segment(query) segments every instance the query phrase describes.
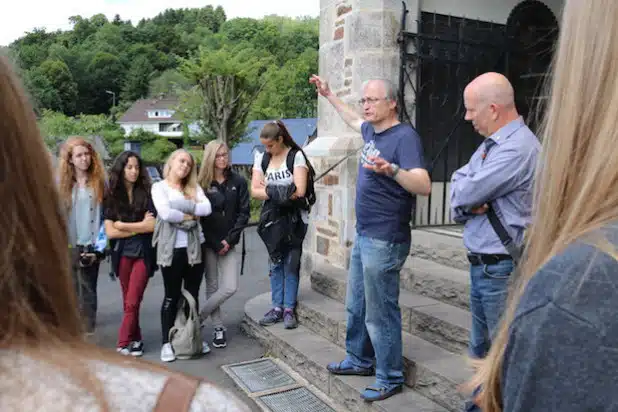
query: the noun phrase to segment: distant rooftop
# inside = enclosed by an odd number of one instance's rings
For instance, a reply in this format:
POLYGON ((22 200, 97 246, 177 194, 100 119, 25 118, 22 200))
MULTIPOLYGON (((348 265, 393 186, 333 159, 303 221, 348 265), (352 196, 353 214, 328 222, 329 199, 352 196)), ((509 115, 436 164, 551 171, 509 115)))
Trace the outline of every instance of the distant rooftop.
POLYGON ((137 100, 122 117, 119 121, 119 123, 158 123, 164 121, 170 121, 177 122, 182 121, 177 115, 176 109, 179 103, 178 99, 164 97, 162 98, 150 98, 137 100), (164 116, 165 112, 174 112, 169 116, 164 116), (149 111, 151 114, 149 117, 149 111))

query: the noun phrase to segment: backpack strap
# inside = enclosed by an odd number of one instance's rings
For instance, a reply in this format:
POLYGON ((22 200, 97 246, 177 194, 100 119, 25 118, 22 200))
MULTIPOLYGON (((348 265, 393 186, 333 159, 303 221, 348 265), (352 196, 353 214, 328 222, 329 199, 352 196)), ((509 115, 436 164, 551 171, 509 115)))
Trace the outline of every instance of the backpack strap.
POLYGON ((261 167, 264 175, 266 175, 266 171, 268 167, 271 157, 270 153, 269 153, 265 151, 262 158, 261 167))
POLYGON ((287 155, 286 162, 287 168, 293 176, 294 168, 295 157, 298 152, 298 150, 294 148, 291 148, 288 153, 287 155))
POLYGON ((167 379, 159 396, 153 412, 166 412, 171 411, 188 412, 195 394, 200 384, 200 379, 191 377, 178 373, 172 373, 167 379))
MULTIPOLYGON (((286 165, 289 171, 293 174, 295 157, 298 152, 298 149, 291 148, 288 152, 286 159, 286 165)), ((264 152, 261 164, 261 168, 264 174, 265 174, 269 164, 271 157, 270 153, 264 152)))

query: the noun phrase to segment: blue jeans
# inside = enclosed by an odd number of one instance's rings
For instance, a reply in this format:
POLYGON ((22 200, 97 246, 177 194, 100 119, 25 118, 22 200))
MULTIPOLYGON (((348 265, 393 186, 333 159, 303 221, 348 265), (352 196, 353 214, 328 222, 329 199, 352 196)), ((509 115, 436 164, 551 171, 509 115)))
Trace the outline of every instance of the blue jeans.
POLYGON ((513 260, 503 260, 496 264, 488 265, 471 265, 470 270, 471 277, 470 298, 470 308, 472 316, 472 322, 469 346, 470 355, 475 358, 484 358, 489 350, 492 337, 496 330, 505 307, 508 291, 508 287, 510 275, 514 268, 513 260))
POLYGON ((410 242, 402 243, 393 243, 363 236, 357 234, 350 260, 346 299, 347 322, 346 341, 347 360, 360 369, 373 367, 374 356, 376 363, 376 381, 378 385, 397 385, 403 383, 402 326, 399 298, 400 271, 410 251, 410 242))
POLYGON ((272 303, 273 307, 288 308, 292 309, 296 307, 299 285, 300 257, 303 249, 291 249, 284 253, 282 262, 275 264, 271 263, 270 270, 270 279, 272 299, 272 303))

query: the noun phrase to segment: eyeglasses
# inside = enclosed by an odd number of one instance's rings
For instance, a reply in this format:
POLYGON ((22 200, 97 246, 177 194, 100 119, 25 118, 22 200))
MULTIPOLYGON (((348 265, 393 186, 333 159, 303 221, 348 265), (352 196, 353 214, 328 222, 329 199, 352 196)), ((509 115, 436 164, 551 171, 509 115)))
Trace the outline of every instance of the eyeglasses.
POLYGON ((378 101, 383 100, 388 100, 385 98, 363 98, 359 100, 358 101, 359 105, 363 105, 366 103, 373 105, 377 103, 378 101))
POLYGON ((221 159, 228 158, 228 153, 224 153, 222 154, 216 154, 215 158, 217 159, 221 159))

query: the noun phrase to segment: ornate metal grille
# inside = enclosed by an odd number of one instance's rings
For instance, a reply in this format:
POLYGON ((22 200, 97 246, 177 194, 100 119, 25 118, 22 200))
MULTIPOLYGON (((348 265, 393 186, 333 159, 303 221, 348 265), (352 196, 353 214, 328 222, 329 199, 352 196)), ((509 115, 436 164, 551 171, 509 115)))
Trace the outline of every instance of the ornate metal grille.
MULTIPOLYGON (((465 164, 483 139, 464 118, 463 90, 470 81, 481 73, 492 71, 503 73, 511 80, 516 92, 516 102, 518 109, 531 126, 535 130, 539 112, 536 102, 551 59, 553 47, 557 34, 557 22, 552 12, 541 2, 534 0, 525 0, 513 9, 506 25, 421 11, 416 33, 401 31, 399 37, 401 56, 401 66, 399 83, 400 95, 400 120, 414 124, 422 139, 427 163, 433 182, 432 194, 423 206, 420 219, 414 219, 414 226, 451 224, 449 201, 449 180, 454 171, 465 164), (406 89, 412 92, 413 96, 406 96, 406 89)), ((405 4, 400 27, 405 28, 407 11, 405 4)))

